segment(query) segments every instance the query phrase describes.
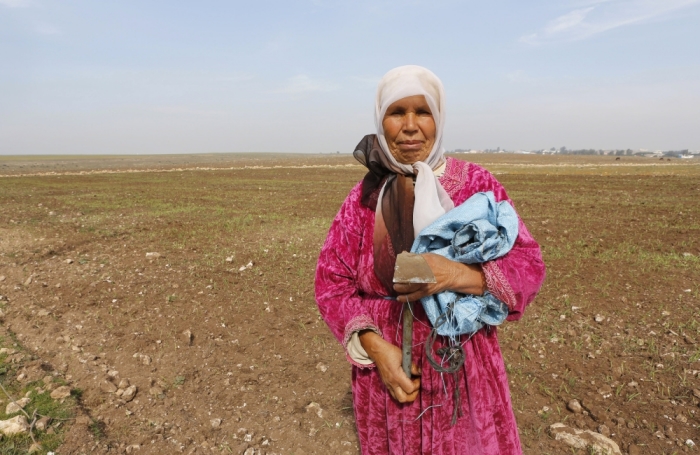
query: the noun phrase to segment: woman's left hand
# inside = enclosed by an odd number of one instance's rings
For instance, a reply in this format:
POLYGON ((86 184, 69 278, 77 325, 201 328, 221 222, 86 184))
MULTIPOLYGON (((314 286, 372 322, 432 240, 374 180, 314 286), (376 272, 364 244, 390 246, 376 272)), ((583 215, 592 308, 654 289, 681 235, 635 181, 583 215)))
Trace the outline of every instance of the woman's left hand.
POLYGON ((425 252, 422 256, 428 264, 436 278, 436 283, 406 284, 394 284, 394 290, 399 294, 397 298, 400 302, 413 302, 427 296, 449 290, 465 294, 482 295, 486 289, 486 281, 481 265, 477 264, 464 264, 450 260, 439 255, 425 252))

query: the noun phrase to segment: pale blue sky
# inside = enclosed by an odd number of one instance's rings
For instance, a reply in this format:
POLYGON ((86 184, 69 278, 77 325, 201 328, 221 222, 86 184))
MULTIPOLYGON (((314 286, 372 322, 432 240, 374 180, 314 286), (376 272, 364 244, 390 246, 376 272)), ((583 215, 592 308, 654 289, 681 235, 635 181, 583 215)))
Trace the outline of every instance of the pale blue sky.
POLYGON ((373 0, 244 1, 0 0, 0 154, 80 154, 248 152, 349 152, 364 134, 373 132, 373 105, 376 83, 385 72, 398 65, 417 64, 430 68, 444 81, 447 97, 446 148, 532 149, 549 147, 592 148, 700 149, 700 0, 425 1, 373 0))

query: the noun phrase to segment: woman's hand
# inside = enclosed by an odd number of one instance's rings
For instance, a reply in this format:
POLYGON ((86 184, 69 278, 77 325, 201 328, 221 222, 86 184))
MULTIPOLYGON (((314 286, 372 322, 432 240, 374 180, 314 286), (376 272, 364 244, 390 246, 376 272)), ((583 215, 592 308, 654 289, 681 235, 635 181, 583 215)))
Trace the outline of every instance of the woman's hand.
MULTIPOLYGON (((418 396, 420 385, 420 378, 408 378, 405 374, 402 368, 402 354, 401 349, 388 342, 375 332, 369 330, 360 332, 359 336, 360 342, 370 358, 374 362, 378 369, 381 378, 388 391, 394 399, 401 403, 413 402, 418 396)), ((421 372, 415 364, 411 364, 411 372, 413 376, 420 376, 421 372)))
POLYGON ((445 290, 450 290, 464 294, 483 295, 486 289, 486 282, 482 267, 478 264, 464 264, 450 260, 439 255, 425 252, 422 256, 428 264, 436 278, 436 283, 410 284, 394 284, 394 290, 399 294, 397 298, 400 302, 414 302, 423 297, 439 293, 445 290))

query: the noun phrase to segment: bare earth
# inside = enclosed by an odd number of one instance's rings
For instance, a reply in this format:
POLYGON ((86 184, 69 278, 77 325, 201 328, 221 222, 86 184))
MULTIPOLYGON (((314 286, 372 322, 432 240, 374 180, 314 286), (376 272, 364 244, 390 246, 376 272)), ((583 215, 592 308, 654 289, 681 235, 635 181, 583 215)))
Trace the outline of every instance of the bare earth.
MULTIPOLYGON (((340 347, 318 315, 313 294, 314 266, 330 222, 347 193, 365 172, 350 156, 273 155, 225 155, 125 157, 0 157, 0 307, 4 313, 4 345, 14 337, 32 361, 13 368, 1 381, 33 381, 55 371, 81 392, 77 419, 68 429, 58 454, 111 453, 358 454, 359 450, 354 428, 349 366, 340 347), (138 388, 135 398, 125 401, 113 390, 123 378, 138 388)), ((508 191, 518 211, 542 246, 549 276, 539 296, 520 321, 498 328, 525 454, 590 453, 549 437, 548 427, 555 422, 608 435, 628 454, 696 453, 700 430, 700 165, 694 160, 659 161, 637 158, 500 155, 456 155, 460 159, 476 161, 495 173, 508 191), (573 398, 585 405, 579 414, 566 409, 573 398)))

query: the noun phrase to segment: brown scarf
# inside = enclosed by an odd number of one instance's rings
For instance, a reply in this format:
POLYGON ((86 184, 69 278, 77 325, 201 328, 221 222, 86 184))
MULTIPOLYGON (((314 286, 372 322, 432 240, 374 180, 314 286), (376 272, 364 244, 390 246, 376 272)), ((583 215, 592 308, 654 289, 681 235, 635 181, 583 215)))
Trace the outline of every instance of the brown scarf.
POLYGON ((357 160, 368 168, 369 172, 364 176, 362 190, 362 204, 375 212, 382 186, 385 187, 381 203, 381 216, 379 225, 375 225, 374 248, 374 270, 377 277, 390 295, 397 295, 393 289, 393 278, 396 256, 403 251, 409 251, 414 241, 413 214, 415 197, 413 176, 407 176, 393 173, 388 167, 386 157, 379 144, 375 134, 371 134, 364 137, 357 146, 354 155, 357 160), (382 218, 384 226, 380 225, 382 218))

